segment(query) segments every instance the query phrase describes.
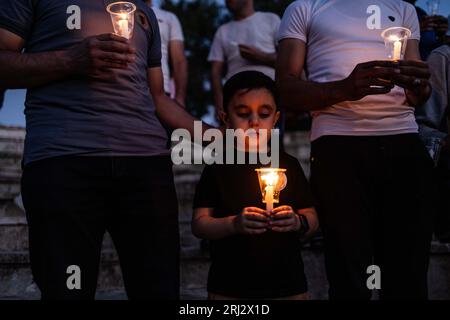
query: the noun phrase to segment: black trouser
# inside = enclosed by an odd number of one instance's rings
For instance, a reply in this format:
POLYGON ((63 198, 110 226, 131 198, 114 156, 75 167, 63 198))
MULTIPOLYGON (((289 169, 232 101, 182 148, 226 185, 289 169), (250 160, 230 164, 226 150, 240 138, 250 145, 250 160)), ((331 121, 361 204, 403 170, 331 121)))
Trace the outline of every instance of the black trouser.
POLYGON ((326 136, 320 138, 312 143, 311 160, 311 183, 318 205, 319 218, 324 236, 326 269, 330 287, 329 293, 330 299, 370 299, 371 293, 366 283, 371 274, 366 273, 368 265, 378 265, 381 270, 381 289, 380 294, 382 299, 427 299, 427 273, 433 214, 428 196, 433 187, 432 180, 432 161, 417 134, 406 134, 392 136, 372 137, 326 136))
POLYGON ((22 195, 29 225, 30 254, 33 276, 42 294, 42 299, 93 299, 95 295, 102 241, 106 229, 109 232, 119 255, 126 291, 130 299, 179 299, 179 251, 178 210, 170 157, 60 157, 32 162, 24 168, 22 180, 22 195), (67 267, 75 265, 81 269, 81 290, 69 290, 66 283, 71 274, 67 274, 67 267))

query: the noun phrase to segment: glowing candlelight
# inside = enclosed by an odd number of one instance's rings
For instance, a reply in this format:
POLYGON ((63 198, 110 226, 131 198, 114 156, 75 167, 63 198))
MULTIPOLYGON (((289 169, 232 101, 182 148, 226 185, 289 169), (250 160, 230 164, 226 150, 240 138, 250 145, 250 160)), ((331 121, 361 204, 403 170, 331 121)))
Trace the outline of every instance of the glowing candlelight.
POLYGON ((402 59, 405 52, 408 38, 411 36, 411 32, 409 29, 401 27, 394 27, 386 29, 382 32, 381 36, 384 38, 385 46, 387 53, 388 59, 392 60, 397 61, 402 59))
POLYGON ((279 199, 280 191, 284 189, 287 183, 287 178, 285 174, 286 169, 272 168, 262 168, 260 169, 256 169, 256 173, 257 172, 263 199, 263 203, 266 203, 266 211, 269 212, 273 210, 273 203, 279 203, 279 199))
POLYGON ((119 20, 119 34, 124 37, 127 38, 129 38, 129 34, 128 21, 126 17, 126 14, 121 14, 121 18, 123 18, 119 20))
POLYGON ((128 39, 132 38, 134 27, 134 12, 136 11, 136 7, 133 3, 127 2, 116 2, 107 6, 107 10, 110 14, 115 34, 128 39))
POLYGON ((395 40, 394 42, 393 55, 392 59, 395 60, 400 60, 401 56, 402 43, 398 40, 395 40))

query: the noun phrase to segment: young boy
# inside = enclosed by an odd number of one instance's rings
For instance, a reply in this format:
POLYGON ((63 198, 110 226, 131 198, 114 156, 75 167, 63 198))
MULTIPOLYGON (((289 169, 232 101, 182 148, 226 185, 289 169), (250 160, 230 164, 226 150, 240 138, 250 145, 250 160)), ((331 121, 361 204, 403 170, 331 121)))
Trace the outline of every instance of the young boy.
MULTIPOLYGON (((318 229, 318 221, 308 184, 298 160, 281 151, 279 155, 280 167, 286 169, 287 183, 285 189, 281 191, 279 205, 271 212, 266 212, 262 199, 256 169, 261 168, 261 164, 208 165, 204 170, 196 190, 192 226, 193 233, 198 237, 211 240, 211 256, 212 262, 208 279, 208 287, 209 299, 307 299, 307 287, 300 250, 300 238, 310 236, 318 229)), ((274 81, 260 72, 246 71, 237 74, 228 80, 224 87, 224 113, 222 117, 228 128, 245 130, 253 129, 260 133, 262 129, 270 131, 275 125, 279 116, 276 101, 276 91, 274 81)), ((244 150, 248 154, 252 150, 244 150)))

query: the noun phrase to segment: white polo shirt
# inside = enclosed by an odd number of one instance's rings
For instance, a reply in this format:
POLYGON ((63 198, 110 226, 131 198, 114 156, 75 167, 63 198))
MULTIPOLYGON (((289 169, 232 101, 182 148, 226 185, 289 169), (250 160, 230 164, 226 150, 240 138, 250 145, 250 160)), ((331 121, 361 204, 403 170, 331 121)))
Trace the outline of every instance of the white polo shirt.
POLYGON ((216 61, 225 62, 227 66, 227 70, 226 79, 228 79, 236 73, 249 70, 262 72, 273 79, 275 78, 275 72, 274 68, 256 63, 243 58, 240 54, 238 45, 242 44, 255 47, 260 50, 267 53, 275 53, 277 44, 276 38, 280 23, 280 19, 276 14, 264 12, 255 12, 254 14, 242 20, 236 21, 231 21, 221 26, 215 34, 208 58, 208 61, 216 61))

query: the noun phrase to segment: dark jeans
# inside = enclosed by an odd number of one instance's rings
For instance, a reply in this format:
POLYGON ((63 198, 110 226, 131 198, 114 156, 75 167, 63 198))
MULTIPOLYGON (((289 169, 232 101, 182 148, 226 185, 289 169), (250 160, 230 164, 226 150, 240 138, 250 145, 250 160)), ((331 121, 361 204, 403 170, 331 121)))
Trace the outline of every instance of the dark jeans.
POLYGON ((106 230, 110 233, 118 253, 127 294, 130 299, 179 299, 179 251, 178 210, 170 157, 61 157, 32 162, 24 168, 22 180, 22 194, 29 226, 30 254, 33 277, 42 293, 42 299, 93 299, 95 295, 103 236, 106 230), (67 269, 71 264, 81 268, 81 290, 69 290, 66 284, 68 278, 67 269))
POLYGON ((366 273, 368 266, 375 264, 381 268, 381 284, 380 299, 427 299, 427 273, 432 226, 433 212, 428 195, 433 190, 432 175, 433 163, 417 134, 405 134, 392 136, 371 137, 325 136, 320 138, 312 143, 311 160, 311 183, 318 204, 317 208, 324 237, 326 270, 330 286, 329 293, 330 299, 370 299, 371 293, 366 284, 367 280, 371 274, 366 273))

